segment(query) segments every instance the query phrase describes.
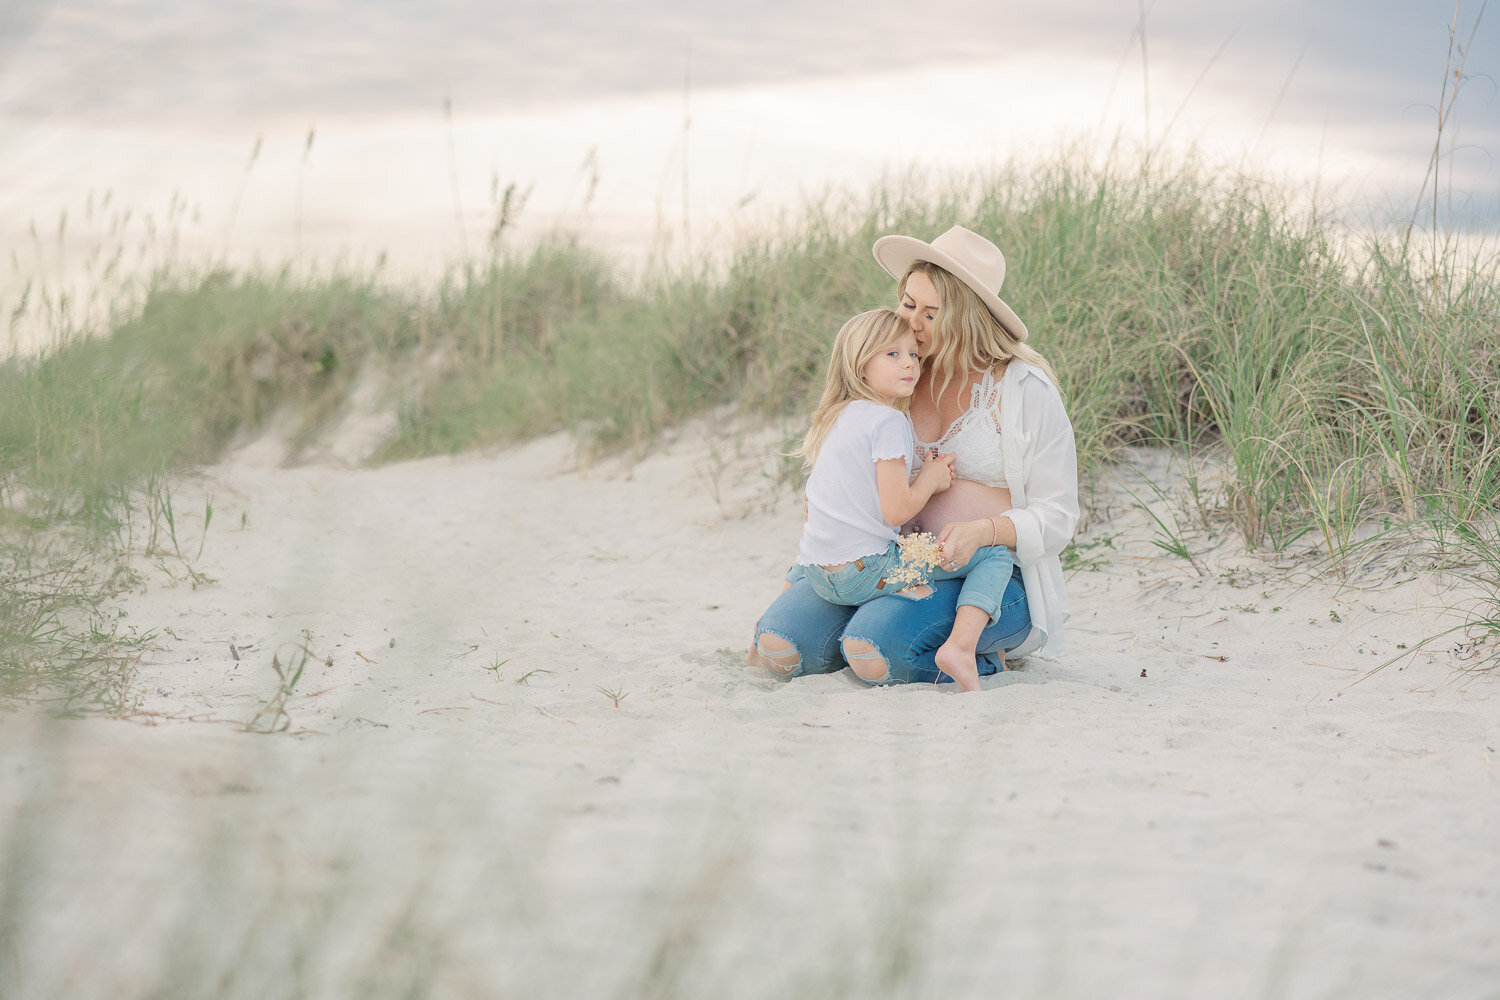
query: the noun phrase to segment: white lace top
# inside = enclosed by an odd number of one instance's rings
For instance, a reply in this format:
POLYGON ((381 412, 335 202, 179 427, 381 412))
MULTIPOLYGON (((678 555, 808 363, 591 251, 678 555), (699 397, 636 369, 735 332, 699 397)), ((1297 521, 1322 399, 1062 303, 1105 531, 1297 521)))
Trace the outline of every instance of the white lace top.
POLYGON ((999 415, 1000 389, 991 371, 986 370, 980 381, 972 387, 969 407, 960 414, 936 442, 917 441, 917 468, 929 455, 953 453, 955 457, 953 468, 956 477, 994 487, 1009 488, 1006 477, 1002 438, 1003 433, 999 415))

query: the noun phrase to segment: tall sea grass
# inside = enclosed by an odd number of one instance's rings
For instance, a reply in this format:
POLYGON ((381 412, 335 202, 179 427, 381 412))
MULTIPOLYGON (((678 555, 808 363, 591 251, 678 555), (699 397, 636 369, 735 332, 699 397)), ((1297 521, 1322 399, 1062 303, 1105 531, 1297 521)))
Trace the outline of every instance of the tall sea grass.
POLYGON ((619 264, 564 235, 521 249, 496 240, 483 257, 457 268, 434 290, 392 288, 372 275, 160 271, 131 315, 0 367, 0 492, 14 594, 47 577, 32 573, 38 538, 68 536, 73 552, 90 552, 94 584, 51 586, 0 610, 4 662, 48 636, 78 636, 88 599, 106 591, 99 569, 143 488, 215 459, 277 418, 293 460, 347 409, 356 378, 381 379, 399 419, 371 461, 463 451, 565 429, 587 450, 644 449, 664 430, 717 406, 795 422, 808 410, 833 333, 850 314, 895 299, 892 283, 869 257, 872 240, 891 231, 931 238, 958 221, 997 240, 1010 262, 1004 291, 1059 374, 1086 471, 1100 469, 1122 445, 1153 445, 1217 459, 1227 472, 1216 511, 1250 546, 1279 550, 1311 535, 1342 568, 1372 532, 1411 528, 1413 538, 1457 537, 1431 526, 1492 518, 1499 500, 1500 294, 1496 258, 1419 252, 1400 233, 1357 232, 1264 178, 1223 176, 1194 161, 1152 166, 1065 156, 947 179, 908 174, 865 194, 828 194, 766 236, 748 237, 714 260, 624 277, 619 264))

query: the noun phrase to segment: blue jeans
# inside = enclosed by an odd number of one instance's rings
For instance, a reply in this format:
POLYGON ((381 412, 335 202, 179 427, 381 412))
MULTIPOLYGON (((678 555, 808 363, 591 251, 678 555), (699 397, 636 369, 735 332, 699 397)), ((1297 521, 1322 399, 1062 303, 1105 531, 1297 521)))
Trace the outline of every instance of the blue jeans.
MULTIPOLYGON (((768 633, 792 644, 800 660, 788 676, 834 672, 848 666, 840 643, 845 639, 864 640, 872 644, 888 666, 887 675, 873 682, 883 684, 950 681, 935 665, 934 655, 953 630, 961 585, 956 579, 933 583, 928 597, 912 597, 899 593, 881 597, 855 608, 820 599, 804 576, 781 593, 756 624, 755 636, 768 633)), ((982 631, 978 645, 980 675, 994 674, 999 668, 999 653, 1019 646, 1031 630, 1030 613, 1019 568, 1014 567, 993 622, 982 631)))
MULTIPOLYGON (((878 597, 898 593, 904 585, 888 583, 886 579, 901 563, 899 544, 893 541, 884 553, 862 557, 831 571, 814 564, 796 567, 809 581, 817 595, 828 602, 851 606, 862 605, 878 597)), ((954 579, 963 581, 956 605, 971 605, 985 612, 992 626, 996 621, 998 609, 1013 568, 1010 550, 1006 546, 979 547, 963 567, 952 571, 934 567, 926 573, 929 584, 954 579)), ((789 578, 798 575, 794 569, 789 578)))

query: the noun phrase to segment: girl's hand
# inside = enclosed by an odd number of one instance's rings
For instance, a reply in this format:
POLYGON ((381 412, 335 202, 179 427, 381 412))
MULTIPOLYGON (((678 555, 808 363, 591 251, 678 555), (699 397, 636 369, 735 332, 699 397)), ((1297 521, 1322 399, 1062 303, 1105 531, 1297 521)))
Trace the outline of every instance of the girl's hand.
POLYGON ((955 479, 952 467, 955 455, 947 454, 926 459, 913 484, 916 489, 930 489, 933 494, 947 490, 955 479))

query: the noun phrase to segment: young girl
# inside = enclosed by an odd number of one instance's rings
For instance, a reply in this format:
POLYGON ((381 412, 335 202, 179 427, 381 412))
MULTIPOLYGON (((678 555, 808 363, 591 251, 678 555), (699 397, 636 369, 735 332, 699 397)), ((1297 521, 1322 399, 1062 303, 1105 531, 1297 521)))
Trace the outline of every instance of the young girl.
MULTIPOLYGON (((904 591, 892 578, 900 564, 899 529, 921 510, 931 496, 952 485, 952 454, 926 460, 914 480, 915 441, 906 408, 921 372, 916 340, 907 321, 889 309, 875 309, 854 317, 843 326, 835 340, 824 390, 799 453, 812 468, 806 487, 806 521, 795 565, 787 575, 790 582, 804 575, 818 595, 830 603, 855 606, 885 594, 904 593, 912 599, 927 595, 919 585, 904 591)), ((958 602, 981 610, 985 617, 961 616, 936 659, 941 669, 958 681, 962 690, 979 690, 975 650, 981 630, 994 618, 1012 570, 1010 551, 1002 545, 981 546, 965 566, 952 570, 938 569, 926 574, 930 580, 965 579, 958 602)))

